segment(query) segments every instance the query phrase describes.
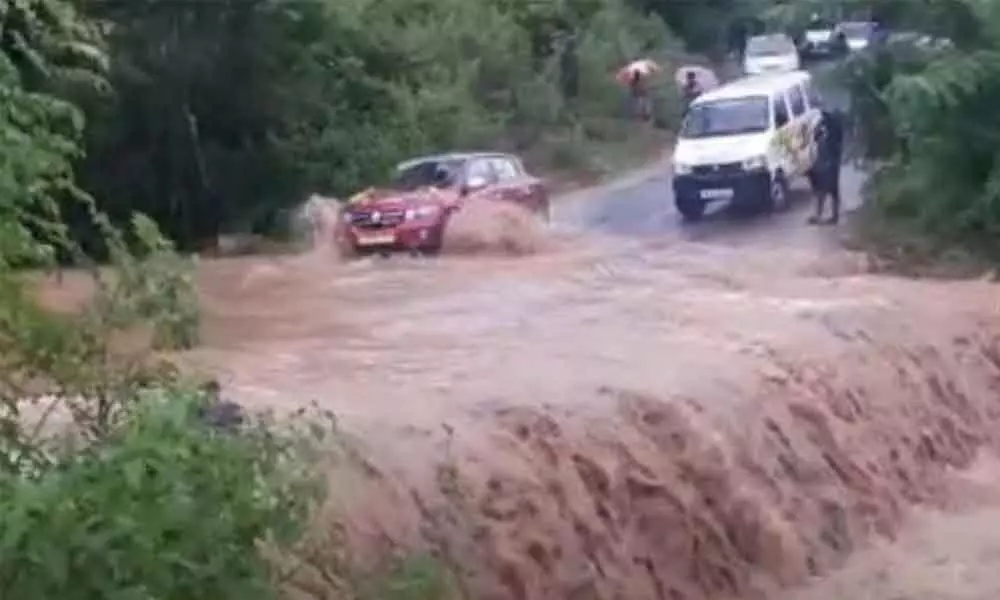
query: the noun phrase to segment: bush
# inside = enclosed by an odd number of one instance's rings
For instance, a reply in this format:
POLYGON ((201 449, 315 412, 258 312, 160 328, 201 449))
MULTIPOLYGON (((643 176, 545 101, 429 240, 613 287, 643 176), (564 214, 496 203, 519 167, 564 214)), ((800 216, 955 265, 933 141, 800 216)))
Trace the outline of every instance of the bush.
POLYGON ((319 488, 317 478, 303 469, 302 439, 260 426, 237 435, 210 430, 196 419, 194 399, 159 393, 145 399, 111 438, 84 449, 53 453, 53 466, 33 477, 0 472, 0 492, 5 507, 0 513, 0 596, 28 600, 142 598, 186 600, 204 598, 251 600, 275 597, 271 570, 259 551, 260 543, 282 548, 297 540, 319 488))
POLYGON ((873 174, 869 189, 878 220, 902 230, 918 232, 939 247, 958 246, 999 257, 1000 245, 996 241, 1000 228, 1000 155, 996 141, 1000 135, 1000 121, 994 102, 1000 90, 1000 12, 995 4, 961 0, 935 0, 906 16, 912 22, 925 24, 929 31, 953 40, 955 44, 920 43, 918 37, 906 42, 887 44, 850 62, 843 74, 852 94, 856 130, 862 133, 866 158, 873 174))

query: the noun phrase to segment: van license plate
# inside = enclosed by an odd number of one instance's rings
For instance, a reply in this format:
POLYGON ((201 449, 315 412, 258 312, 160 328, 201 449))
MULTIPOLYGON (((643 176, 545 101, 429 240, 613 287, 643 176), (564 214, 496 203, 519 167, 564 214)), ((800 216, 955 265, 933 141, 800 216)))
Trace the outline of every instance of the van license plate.
POLYGON ((708 200, 728 199, 732 197, 734 193, 732 189, 707 189, 705 190, 701 190, 700 195, 701 199, 708 200))

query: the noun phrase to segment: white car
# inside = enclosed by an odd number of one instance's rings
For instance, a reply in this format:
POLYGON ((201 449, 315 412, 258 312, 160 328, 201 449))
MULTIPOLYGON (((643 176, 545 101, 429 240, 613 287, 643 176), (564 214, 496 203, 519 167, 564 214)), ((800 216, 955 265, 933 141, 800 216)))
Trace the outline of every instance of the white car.
POLYGON ((800 59, 797 48, 791 38, 783 34, 771 34, 751 37, 748 41, 744 61, 744 72, 749 75, 792 72, 800 69, 800 59))
POLYGON ((838 49, 836 45, 835 30, 833 24, 821 20, 817 18, 812 20, 804 33, 800 51, 803 56, 812 58, 827 57, 836 54, 838 49))
POLYGON ((848 49, 852 52, 860 51, 865 49, 869 46, 875 32, 875 23, 868 21, 851 21, 840 23, 837 28, 837 32, 843 35, 848 49))

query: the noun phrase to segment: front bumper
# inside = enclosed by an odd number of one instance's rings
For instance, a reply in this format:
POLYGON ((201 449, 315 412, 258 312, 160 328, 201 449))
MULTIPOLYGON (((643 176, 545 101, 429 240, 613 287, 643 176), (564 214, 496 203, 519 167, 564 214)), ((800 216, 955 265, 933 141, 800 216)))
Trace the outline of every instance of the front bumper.
POLYGON ((766 203, 770 195, 770 174, 766 169, 742 170, 733 165, 726 169, 722 166, 713 172, 697 172, 674 176, 672 183, 676 203, 680 204, 728 202, 733 205, 752 206, 759 206, 766 203))
POLYGON ((442 241, 443 229, 443 214, 431 217, 411 219, 407 220, 402 214, 389 213, 380 215, 380 219, 375 222, 364 219, 346 224, 344 229, 345 243, 357 251, 374 250, 426 250, 439 247, 442 241))

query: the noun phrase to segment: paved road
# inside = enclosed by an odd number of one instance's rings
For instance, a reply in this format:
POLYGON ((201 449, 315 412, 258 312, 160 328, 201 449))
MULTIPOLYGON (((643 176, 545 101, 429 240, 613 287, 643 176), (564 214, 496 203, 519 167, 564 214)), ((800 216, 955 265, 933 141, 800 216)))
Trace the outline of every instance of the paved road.
MULTIPOLYGON (((751 241, 787 241, 787 235, 775 236, 776 230, 789 231, 805 229, 805 222, 811 209, 808 191, 800 182, 793 190, 793 204, 789 211, 778 214, 750 216, 739 216, 721 206, 709 213, 702 222, 695 224, 683 223, 674 205, 671 183, 670 165, 665 164, 662 168, 636 181, 630 182, 582 202, 569 202, 556 208, 555 221, 565 227, 613 235, 669 237, 701 241, 715 241, 738 244, 751 241)), ((865 177, 853 167, 845 166, 842 173, 842 194, 845 210, 852 210, 860 204, 860 190, 865 177)), ((824 90, 828 103, 839 105, 844 104, 844 95, 836 90, 824 90)))

